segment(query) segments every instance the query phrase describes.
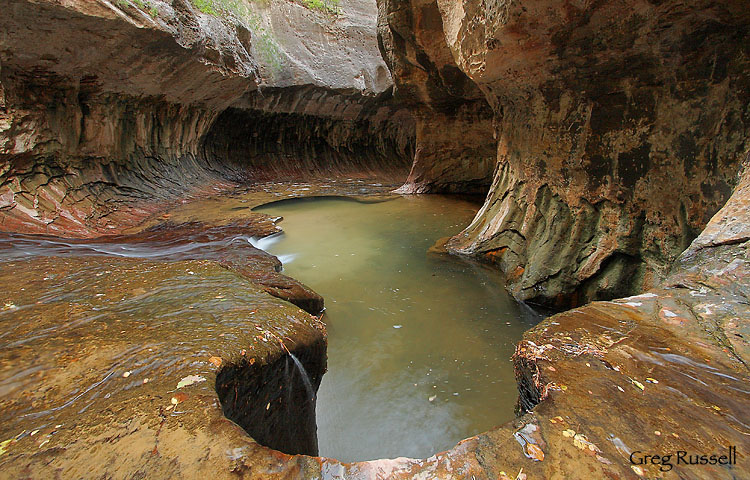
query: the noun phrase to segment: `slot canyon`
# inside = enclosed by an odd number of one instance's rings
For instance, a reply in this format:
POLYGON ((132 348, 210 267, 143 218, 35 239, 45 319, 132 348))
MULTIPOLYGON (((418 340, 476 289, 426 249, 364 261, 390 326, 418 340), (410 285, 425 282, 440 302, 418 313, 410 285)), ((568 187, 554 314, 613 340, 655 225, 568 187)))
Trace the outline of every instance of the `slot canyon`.
POLYGON ((0 457, 0 478, 492 479, 750 479, 750 8, 741 0, 0 0, 0 457))

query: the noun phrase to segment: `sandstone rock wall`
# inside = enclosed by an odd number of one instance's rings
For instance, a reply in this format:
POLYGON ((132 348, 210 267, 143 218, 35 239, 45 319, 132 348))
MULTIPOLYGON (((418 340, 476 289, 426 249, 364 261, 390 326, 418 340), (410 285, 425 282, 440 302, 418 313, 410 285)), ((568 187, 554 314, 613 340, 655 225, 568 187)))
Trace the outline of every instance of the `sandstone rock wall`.
MULTIPOLYGON (((413 156, 413 130, 411 116, 405 111, 396 111, 379 99, 364 99, 342 94, 343 112, 329 112, 324 115, 310 115, 277 105, 273 113, 263 110, 228 109, 219 116, 206 137, 203 148, 206 158, 222 159, 223 164, 235 170, 237 177, 245 181, 319 180, 323 182, 339 178, 360 177, 376 178, 396 184, 405 178, 410 160, 413 156)), ((286 98, 296 96, 296 92, 284 89, 278 94, 286 98)), ((328 109, 334 101, 328 94, 325 105, 328 109)), ((296 108, 304 113, 303 103, 296 103, 296 108)))
POLYGON ((475 83, 458 68, 446 43, 441 16, 436 3, 420 1, 384 2, 379 2, 378 27, 381 50, 391 70, 397 99, 412 109, 416 124, 416 151, 409 177, 400 191, 406 193, 446 192, 485 193, 490 185, 495 164, 496 148, 492 125, 492 112, 484 96, 475 83))
POLYGON ((4 129, 0 146, 2 177, 0 184, 0 225, 3 230, 58 234, 64 236, 86 236, 112 232, 151 213, 158 203, 167 201, 175 195, 199 188, 206 183, 225 182, 219 172, 212 173, 197 155, 200 138, 217 115, 199 108, 144 99, 126 98, 110 94, 91 95, 88 89, 97 87, 84 83, 72 84, 57 76, 34 80, 21 76, 4 67, 2 81, 5 88, 4 129))
MULTIPOLYGON (((477 88, 491 108, 496 142, 496 170, 484 207, 471 225, 447 245, 455 252, 480 255, 498 263, 508 275, 511 288, 516 297, 562 307, 598 298, 612 298, 651 287, 664 277, 670 264, 730 196, 739 162, 748 147, 750 85, 747 78, 750 20, 744 2, 550 1, 415 2, 392 0, 381 3, 379 27, 398 93, 426 109, 441 107, 445 92, 449 71, 460 70, 461 92, 453 92, 452 102, 477 112, 477 88)), ((456 162, 448 147, 417 158, 412 172, 426 172, 409 190, 429 185, 456 162)), ((458 124, 446 118, 437 129, 451 131, 458 124)), ((430 147, 430 142, 417 136, 416 152, 430 147)), ((487 162, 485 155, 475 155, 477 165, 487 162)))
POLYGON ((375 172, 382 167, 400 171, 413 149, 413 123, 408 115, 389 104, 391 80, 375 44, 375 5, 357 0, 341 2, 339 14, 311 10, 292 2, 163 2, 45 2, 6 2, 0 24, 0 229, 74 236, 116 233, 175 201, 229 187, 239 182, 293 172, 297 179, 311 178, 324 162, 310 160, 337 157, 347 172, 375 172), (214 124, 228 108, 241 113, 249 130, 240 132, 229 123, 214 124), (352 155, 375 149, 365 160, 352 155), (283 133, 280 124, 285 123, 296 134, 283 133), (347 56, 345 63, 333 51, 347 56), (303 146, 298 138, 312 139, 303 146))

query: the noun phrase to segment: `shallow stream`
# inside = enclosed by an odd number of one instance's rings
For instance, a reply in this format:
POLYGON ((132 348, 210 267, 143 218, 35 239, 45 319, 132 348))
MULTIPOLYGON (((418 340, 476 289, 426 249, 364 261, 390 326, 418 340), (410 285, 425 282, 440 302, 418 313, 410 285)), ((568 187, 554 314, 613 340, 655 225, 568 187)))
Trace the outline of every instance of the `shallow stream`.
POLYGON ((343 198, 314 198, 285 200, 260 207, 255 210, 285 219, 280 224, 285 233, 260 240, 256 245, 279 257, 284 265, 284 272, 310 286, 325 298, 328 336, 328 370, 320 387, 317 404, 317 418, 320 455, 350 461, 404 456, 421 458, 450 448, 462 439, 477 434, 513 418, 517 389, 510 357, 523 332, 540 319, 537 315, 508 296, 496 271, 456 257, 426 253, 439 238, 458 233, 473 218, 477 205, 454 197, 428 196, 403 197, 376 203, 365 203, 343 198))
POLYGON ((427 253, 438 239, 457 233, 470 222, 479 206, 456 197, 431 196, 373 197, 368 202, 338 196, 284 200, 255 208, 269 217, 250 212, 246 197, 229 197, 190 205, 164 216, 172 222, 135 235, 88 240, 13 234, 0 234, 0 276, 7 288, 0 296, 1 348, 0 393, 14 394, 4 400, 10 420, 0 432, 8 437, 49 425, 78 423, 77 416, 92 406, 106 411, 111 400, 133 388, 155 392, 198 368, 207 379, 215 367, 206 361, 213 355, 231 357, 246 348, 276 348, 292 326, 282 312, 303 312, 262 292, 259 287, 218 266, 215 261, 240 273, 259 275, 268 282, 288 289, 289 281, 273 277, 276 259, 251 247, 251 243, 279 257, 285 273, 303 282, 325 298, 328 339, 328 369, 317 396, 318 453, 344 462, 404 456, 423 458, 452 447, 459 441, 512 419, 517 392, 510 356, 523 332, 540 320, 539 316, 507 295, 497 271, 455 256, 427 253), (60 358, 84 359, 89 347, 112 354, 95 362, 98 367, 66 374, 69 364, 60 358), (23 393, 33 385, 53 383, 64 377, 61 388, 39 390, 32 399, 23 393), (271 217, 282 217, 283 233, 263 238, 251 236, 275 231, 271 217), (28 371, 16 372, 13 367, 16 358, 32 358, 28 371))

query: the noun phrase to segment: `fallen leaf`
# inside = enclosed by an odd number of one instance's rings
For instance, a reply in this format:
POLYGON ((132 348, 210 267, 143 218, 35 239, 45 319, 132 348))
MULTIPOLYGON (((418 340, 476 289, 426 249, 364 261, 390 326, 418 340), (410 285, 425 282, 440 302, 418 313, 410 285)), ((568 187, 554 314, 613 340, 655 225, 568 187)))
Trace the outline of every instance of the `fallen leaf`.
POLYGON ((619 386, 617 386, 617 387, 620 392, 624 392, 624 390, 619 386))
POLYGON ((643 384, 636 380, 632 379, 632 383, 638 388, 643 391, 645 390, 645 388, 643 384))
POLYGON ((588 450, 594 454, 601 453, 600 449, 598 447, 588 440, 586 436, 582 434, 576 434, 573 442, 576 447, 582 450, 588 450))
POLYGON ((11 438, 2 442, 0 442, 0 455, 3 455, 6 451, 6 447, 15 439, 11 438))
POLYGON ((632 465, 631 467, 636 474, 640 476, 643 476, 644 472, 642 468, 636 465, 632 465))
POLYGON ((221 358, 216 356, 213 356, 209 358, 209 362, 218 368, 219 366, 220 368, 222 364, 222 360, 221 358))
POLYGON ((661 432, 657 430, 653 432, 655 433, 654 434, 658 436, 661 436, 661 432))
POLYGON ((202 382, 206 380, 205 378, 197 375, 189 375, 189 376, 182 378, 178 383, 176 388, 179 389, 183 387, 193 385, 193 384, 202 382))
POLYGON ((503 471, 502 470, 497 478, 497 480, 513 480, 503 471))
POLYGON ((526 454, 530 457, 537 461, 544 461, 544 453, 541 448, 536 445, 531 443, 526 443, 526 454))
POLYGON ((173 405, 177 405, 180 403, 184 402, 188 397, 188 395, 184 393, 180 392, 181 393, 177 393, 171 398, 171 402, 173 405))
POLYGON ((131 372, 129 371, 125 371, 127 372, 124 372, 122 376, 124 377, 122 378, 128 378, 131 374, 131 372))
POLYGON ((650 377, 647 377, 645 380, 650 383, 657 384, 659 383, 658 380, 655 379, 650 377))
POLYGON ((581 434, 576 434, 574 437, 574 446, 575 446, 580 449, 584 449, 587 448, 588 442, 587 438, 585 435, 581 434))
POLYGON ((571 429, 567 429, 562 432, 563 436, 568 437, 573 437, 577 434, 576 433, 575 431, 571 429))

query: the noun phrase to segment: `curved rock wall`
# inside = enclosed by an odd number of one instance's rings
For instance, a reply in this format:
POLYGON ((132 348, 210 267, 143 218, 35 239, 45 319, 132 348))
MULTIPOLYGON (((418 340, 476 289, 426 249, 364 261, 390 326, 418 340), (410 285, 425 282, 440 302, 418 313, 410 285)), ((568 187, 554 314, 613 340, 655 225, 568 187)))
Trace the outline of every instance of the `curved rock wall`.
POLYGON ((492 112, 482 92, 456 65, 445 39, 441 17, 436 3, 416 1, 390 2, 379 2, 378 27, 381 50, 391 70, 394 82, 395 95, 399 101, 412 109, 416 124, 416 148, 412 168, 406 183, 399 191, 404 193, 453 192, 485 194, 492 180, 496 154, 496 144, 492 128, 492 112))
MULTIPOLYGON (((228 109, 221 114, 207 134, 203 149, 206 158, 220 159, 244 181, 260 182, 290 180, 294 181, 327 180, 354 177, 376 178, 396 184, 404 179, 408 170, 408 162, 413 156, 413 131, 411 117, 404 111, 398 112, 378 101, 361 112, 352 118, 338 119, 332 116, 307 115, 298 113, 270 113, 260 110, 228 109)), ((284 93, 290 96, 295 95, 293 91, 284 93)))
POLYGON ((34 80, 4 68, 1 77, 5 92, 4 131, 0 132, 0 159, 2 163, 0 182, 0 223, 2 230, 55 234, 65 236, 88 236, 116 232, 122 227, 144 217, 178 194, 201 188, 207 183, 219 185, 226 182, 218 172, 211 172, 197 154, 201 137, 217 115, 199 108, 145 99, 126 98, 96 91, 98 87, 83 81, 73 83, 54 75, 34 80))
MULTIPOLYGON (((750 85, 747 78, 750 18, 743 2, 677 1, 578 2, 541 0, 530 2, 495 1, 469 2, 391 0, 382 2, 379 26, 398 92, 426 108, 438 108, 443 100, 428 93, 444 91, 449 67, 460 69, 461 89, 452 100, 475 111, 477 88, 491 107, 497 146, 494 180, 483 209, 470 226, 447 245, 455 252, 481 255, 498 263, 508 276, 515 297, 562 307, 598 298, 611 298, 651 287, 664 277, 670 264, 729 197, 740 159, 746 150, 750 118, 747 101, 750 85), (437 74, 422 65, 438 65, 437 74)), ((447 148, 432 156, 419 158, 412 171, 439 172, 453 167, 454 159, 447 148)), ((418 181, 425 186, 441 176, 430 173, 418 181)), ((417 137, 417 152, 431 144, 417 137)), ((442 129, 454 129, 455 121, 444 121, 442 129)), ((476 164, 485 164, 485 156, 477 155, 476 164)))
POLYGON ((219 2, 107 2, 15 2, 2 10, 0 46, 0 224, 1 230, 87 237, 118 232, 176 201, 285 172, 300 180, 313 177, 324 159, 338 158, 339 171, 406 176, 404 162, 412 155, 414 128, 409 114, 389 104, 391 80, 375 44, 375 5, 355 0, 340 3, 341 13, 312 11, 290 1, 267 4, 219 2), (239 116, 248 130, 240 133, 231 119, 239 116), (345 51, 348 62, 338 61, 331 51, 345 51), (368 151, 367 161, 354 156, 368 151))

